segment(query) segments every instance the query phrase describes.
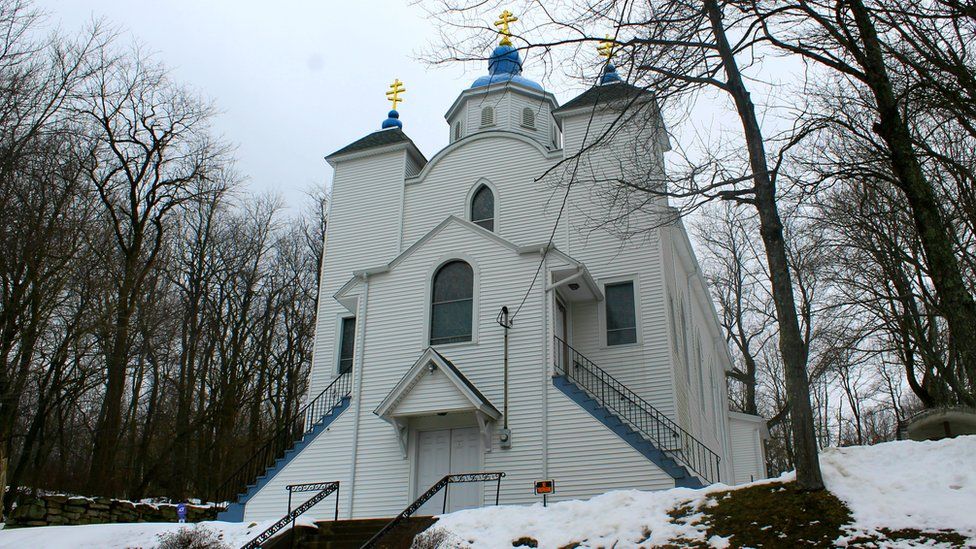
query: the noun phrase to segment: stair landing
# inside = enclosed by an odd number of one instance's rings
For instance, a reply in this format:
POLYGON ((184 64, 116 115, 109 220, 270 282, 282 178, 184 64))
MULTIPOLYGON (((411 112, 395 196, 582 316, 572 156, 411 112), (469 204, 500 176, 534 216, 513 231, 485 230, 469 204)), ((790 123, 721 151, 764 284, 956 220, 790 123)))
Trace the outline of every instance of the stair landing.
MULTIPOLYGON (((288 530, 270 540, 264 545, 262 549, 287 549, 291 547, 298 549, 357 549, 392 519, 380 518, 316 522, 316 527, 299 526, 294 529, 294 545, 292 545, 292 531, 288 530)), ((437 520, 432 517, 409 517, 381 540, 377 547, 387 549, 405 549, 409 548, 415 536, 430 527, 437 520)))

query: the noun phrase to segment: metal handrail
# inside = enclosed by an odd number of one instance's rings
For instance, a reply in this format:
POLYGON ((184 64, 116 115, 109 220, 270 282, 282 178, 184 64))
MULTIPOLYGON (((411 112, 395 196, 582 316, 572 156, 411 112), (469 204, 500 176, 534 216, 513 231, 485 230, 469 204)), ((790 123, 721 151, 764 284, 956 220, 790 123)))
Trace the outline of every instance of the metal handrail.
POLYGON ((325 416, 339 406, 345 398, 349 397, 351 390, 351 376, 347 371, 338 376, 324 389, 289 419, 279 426, 277 430, 239 467, 216 489, 212 500, 218 502, 230 501, 304 436, 310 432, 325 416))
POLYGON ((362 545, 359 549, 371 549, 385 536, 402 522, 408 518, 442 489, 445 489, 444 500, 442 512, 446 512, 448 494, 447 487, 453 483, 480 482, 493 481, 497 482, 496 489, 495 505, 498 506, 501 479, 507 475, 503 472, 480 472, 478 473, 467 473, 446 475, 426 491, 362 545))
POLYGON ((708 483, 718 482, 720 475, 720 457, 703 443, 618 380, 584 356, 558 337, 554 337, 554 359, 556 372, 565 375, 601 404, 615 413, 619 418, 654 444, 661 450, 668 453, 708 483))
POLYGON ((283 517, 244 545, 239 549, 259 549, 261 545, 290 523, 293 530, 295 520, 323 499, 336 491, 336 521, 338 513, 338 497, 339 481, 324 483, 312 483, 300 485, 289 485, 289 512, 283 517), (315 491, 317 488, 318 492, 305 502, 293 510, 290 507, 292 492, 315 491))

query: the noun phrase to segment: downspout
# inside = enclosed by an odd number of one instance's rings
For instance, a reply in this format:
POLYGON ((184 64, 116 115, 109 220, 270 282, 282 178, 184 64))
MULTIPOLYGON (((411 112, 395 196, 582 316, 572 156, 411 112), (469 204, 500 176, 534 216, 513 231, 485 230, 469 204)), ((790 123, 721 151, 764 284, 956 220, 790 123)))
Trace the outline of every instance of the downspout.
MULTIPOLYGON (((550 342, 548 321, 549 305, 549 292, 544 290, 541 295, 542 311, 542 341, 543 367, 542 372, 543 376, 542 383, 542 431, 541 435, 542 451, 542 479, 549 478, 548 469, 549 454, 548 449, 548 394, 552 384, 550 373, 551 362, 549 355, 551 347, 550 342)), ((548 256, 543 257, 543 274, 548 280, 548 256)), ((582 267, 579 272, 577 276, 582 276, 582 267)))
POLYGON ((367 307, 369 288, 369 275, 364 272, 359 274, 363 284, 362 296, 359 305, 359 313, 357 317, 357 329, 359 333, 357 339, 356 351, 358 358, 353 364, 355 412, 353 431, 353 436, 351 446, 353 450, 349 476, 350 481, 348 518, 352 520, 354 511, 354 500, 356 492, 356 479, 358 456, 358 440, 361 420, 363 365, 364 360, 367 307))

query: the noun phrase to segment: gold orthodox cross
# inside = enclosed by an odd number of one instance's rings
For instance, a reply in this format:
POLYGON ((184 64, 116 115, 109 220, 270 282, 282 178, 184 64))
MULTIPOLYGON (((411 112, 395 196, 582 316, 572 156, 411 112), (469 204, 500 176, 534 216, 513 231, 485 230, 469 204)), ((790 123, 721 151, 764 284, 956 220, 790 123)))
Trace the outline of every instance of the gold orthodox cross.
POLYGON ((606 35, 605 40, 600 41, 599 45, 597 48, 599 55, 607 58, 608 60, 612 58, 615 52, 614 51, 615 42, 611 39, 610 35, 606 35))
POLYGON ((396 110, 398 103, 403 102, 399 94, 403 93, 407 90, 403 87, 403 83, 397 79, 389 86, 390 90, 385 93, 388 99, 392 104, 392 109, 396 110))
POLYGON ((499 15, 499 19, 495 21, 494 26, 499 27, 499 32, 502 36, 502 40, 500 41, 500 45, 511 45, 509 24, 518 21, 518 18, 514 16, 511 12, 506 9, 499 15))

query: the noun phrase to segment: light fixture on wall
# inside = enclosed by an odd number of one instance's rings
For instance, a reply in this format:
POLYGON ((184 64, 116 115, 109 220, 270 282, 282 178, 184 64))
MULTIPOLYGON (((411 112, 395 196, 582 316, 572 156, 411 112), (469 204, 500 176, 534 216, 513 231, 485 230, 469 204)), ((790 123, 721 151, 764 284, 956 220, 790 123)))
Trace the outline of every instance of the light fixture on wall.
POLYGON ((574 291, 578 290, 580 286, 579 285, 578 283, 572 282, 574 283, 569 283, 568 286, 570 290, 574 291))

